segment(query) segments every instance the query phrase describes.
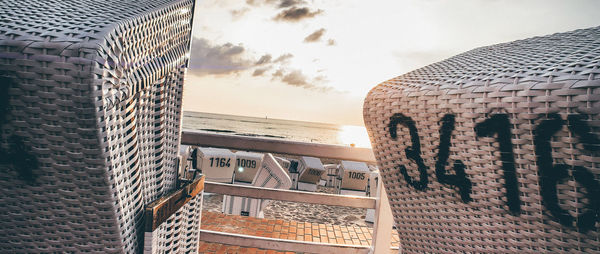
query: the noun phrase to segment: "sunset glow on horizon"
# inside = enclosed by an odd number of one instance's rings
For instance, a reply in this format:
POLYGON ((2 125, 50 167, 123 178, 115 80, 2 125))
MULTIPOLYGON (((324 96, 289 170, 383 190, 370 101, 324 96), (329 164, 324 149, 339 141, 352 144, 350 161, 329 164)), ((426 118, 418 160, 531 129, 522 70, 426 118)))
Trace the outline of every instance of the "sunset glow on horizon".
POLYGON ((600 25, 600 18, 596 13, 600 6, 600 1, 565 1, 470 0, 462 1, 429 0, 425 1, 279 0, 200 0, 196 2, 191 59, 184 92, 184 110, 215 113, 353 125, 362 125, 362 108, 364 98, 370 89, 379 83, 410 71, 477 47, 600 25))

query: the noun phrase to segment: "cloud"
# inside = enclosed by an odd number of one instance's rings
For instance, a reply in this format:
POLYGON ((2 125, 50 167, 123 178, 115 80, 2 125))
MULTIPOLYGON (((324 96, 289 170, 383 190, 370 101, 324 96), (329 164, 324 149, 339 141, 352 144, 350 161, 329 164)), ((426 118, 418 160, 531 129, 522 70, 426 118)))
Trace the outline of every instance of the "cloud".
POLYGON ((278 14, 274 18, 274 20, 278 21, 297 22, 303 19, 310 18, 322 13, 324 11, 320 10, 312 11, 309 8, 305 7, 297 8, 299 7, 292 7, 282 11, 282 12, 278 14))
POLYGON ((274 80, 279 80, 284 83, 291 86, 322 92, 328 92, 334 90, 333 88, 325 86, 317 85, 327 82, 326 77, 322 75, 318 76, 311 80, 300 70, 294 70, 287 72, 281 68, 272 74, 274 80))
POLYGON ((272 74, 273 78, 282 77, 284 73, 284 70, 280 68, 281 69, 279 69, 275 72, 272 74))
POLYGON ((260 57, 254 64, 257 67, 263 66, 265 67, 255 69, 252 76, 262 76, 268 70, 272 69, 276 64, 281 67, 273 75, 283 76, 284 71, 285 71, 283 66, 287 65, 289 60, 294 56, 289 53, 285 54, 281 55, 274 60, 270 54, 266 54, 260 57))
POLYGON ((213 44, 203 38, 194 38, 192 43, 190 72, 199 75, 234 75, 244 71, 249 71, 253 69, 252 74, 253 77, 263 76, 270 70, 274 68, 279 68, 271 74, 272 80, 277 80, 287 85, 315 91, 326 92, 333 90, 333 88, 321 85, 328 82, 325 76, 321 75, 313 78, 308 77, 300 70, 295 69, 291 70, 287 68, 287 62, 294 56, 289 53, 281 55, 273 60, 272 54, 264 54, 258 59, 246 56, 247 49, 240 45, 236 45, 229 43, 218 45, 213 44))
POLYGON ((255 64, 256 65, 262 65, 267 64, 271 62, 272 56, 269 54, 265 54, 267 55, 263 55, 255 64))
POLYGON ((322 29, 317 30, 306 37, 305 36, 304 42, 307 43, 315 42, 319 41, 325 32, 326 31, 324 28, 320 28, 322 29))
POLYGON ((298 70, 295 70, 283 76, 281 81, 290 85, 295 86, 305 87, 308 86, 307 79, 307 78, 302 72, 298 70))
POLYGON ((257 0, 246 0, 246 2, 248 5, 257 6, 265 3, 263 2, 265 1, 257 0))
POLYGON ((326 76, 322 75, 320 75, 314 78, 314 82, 319 83, 327 83, 329 81, 326 76))
POLYGON ((288 61, 294 56, 290 53, 286 53, 286 54, 280 56, 273 61, 276 63, 284 63, 288 61))
POLYGON ((246 0, 246 2, 248 5, 255 6, 259 6, 268 4, 272 4, 277 3, 277 0, 246 0))
POLYGON ((200 38, 194 38, 192 43, 191 56, 191 62, 190 71, 200 75, 217 74, 227 74, 236 73, 240 71, 250 68, 253 62, 244 57, 245 48, 240 45, 234 45, 230 43, 219 45, 211 45, 206 39, 200 38))
POLYGON ((327 44, 328 46, 332 46, 336 45, 336 41, 333 39, 328 39, 327 44))
POLYGON ((255 69, 255 70, 252 75, 253 76, 262 76, 265 72, 271 68, 272 67, 268 67, 264 68, 259 68, 255 69))
POLYGON ((240 8, 242 9, 238 9, 230 10, 230 13, 233 19, 236 20, 237 20, 244 16, 250 9, 248 8, 240 8))
POLYGON ((279 5, 278 7, 281 8, 285 8, 294 6, 304 4, 306 4, 306 2, 302 0, 282 0, 279 5))
POLYGON ((246 0, 247 5, 255 6, 270 5, 274 6, 278 8, 285 8, 306 4, 307 2, 303 0, 246 0))

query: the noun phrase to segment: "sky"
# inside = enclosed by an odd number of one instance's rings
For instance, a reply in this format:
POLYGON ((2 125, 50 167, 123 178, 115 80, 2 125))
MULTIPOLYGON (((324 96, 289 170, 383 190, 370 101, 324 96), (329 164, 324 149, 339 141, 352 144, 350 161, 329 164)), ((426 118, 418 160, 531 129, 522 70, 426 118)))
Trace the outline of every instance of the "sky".
POLYGON ((184 110, 204 112, 352 125, 363 125, 362 108, 365 95, 379 83, 413 70, 477 47, 600 25, 600 1, 592 0, 400 0, 393 1, 365 0, 196 0, 190 66, 186 78, 184 92, 184 110))

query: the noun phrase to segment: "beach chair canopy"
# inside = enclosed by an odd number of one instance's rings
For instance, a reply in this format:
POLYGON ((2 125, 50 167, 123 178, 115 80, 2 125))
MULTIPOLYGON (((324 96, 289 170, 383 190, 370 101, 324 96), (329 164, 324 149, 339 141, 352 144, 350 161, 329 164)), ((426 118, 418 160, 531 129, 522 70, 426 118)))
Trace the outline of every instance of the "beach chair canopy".
POLYGON ((260 153, 255 153, 242 151, 238 151, 235 153, 236 157, 236 162, 234 178, 235 182, 253 183, 252 182, 260 167, 262 166, 263 157, 264 155, 260 153))
POLYGON ((340 172, 342 180, 340 190, 349 190, 366 192, 367 185, 370 177, 370 172, 368 167, 366 163, 362 162, 348 161, 341 161, 341 170, 340 172))
POLYGON ((371 90, 364 103, 364 118, 395 220, 403 252, 469 252, 473 253, 492 252, 506 253, 523 252, 572 252, 583 253, 600 251, 599 217, 600 207, 600 26, 478 48, 410 72, 382 83, 371 90))
POLYGON ((92 0, 7 0, 0 2, 0 136, 0 200, 1 250, 8 253, 59 252, 133 253, 142 251, 159 252, 168 249, 175 252, 196 251, 198 244, 198 227, 187 230, 189 225, 198 225, 200 215, 186 216, 201 206, 201 195, 191 196, 193 200, 183 206, 164 223, 147 231, 144 220, 144 207, 176 190, 181 123, 181 104, 184 75, 188 64, 194 0, 141 0, 135 1, 113 0, 100 1, 92 0), (183 229, 175 231, 173 225, 183 229))
POLYGON ((299 176, 298 181, 305 183, 315 184, 319 183, 320 179, 321 179, 321 175, 325 173, 325 169, 320 159, 318 158, 306 156, 302 156, 299 162, 299 176))
POLYGON ((234 172, 236 165, 236 154, 232 152, 228 149, 216 148, 212 148, 198 147, 197 150, 197 159, 200 169, 205 176, 208 181, 220 182, 225 183, 232 183, 234 172))

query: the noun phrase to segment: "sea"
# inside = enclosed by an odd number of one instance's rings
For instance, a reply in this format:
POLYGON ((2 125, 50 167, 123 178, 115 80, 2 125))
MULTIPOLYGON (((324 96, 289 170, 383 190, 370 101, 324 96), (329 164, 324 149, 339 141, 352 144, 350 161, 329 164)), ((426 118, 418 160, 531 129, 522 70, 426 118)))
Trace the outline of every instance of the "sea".
POLYGON ((203 132, 233 135, 258 137, 315 143, 340 145, 371 148, 367 132, 364 126, 346 125, 341 125, 326 123, 309 122, 289 120, 230 115, 200 112, 184 111, 183 124, 183 130, 194 130, 203 132))

